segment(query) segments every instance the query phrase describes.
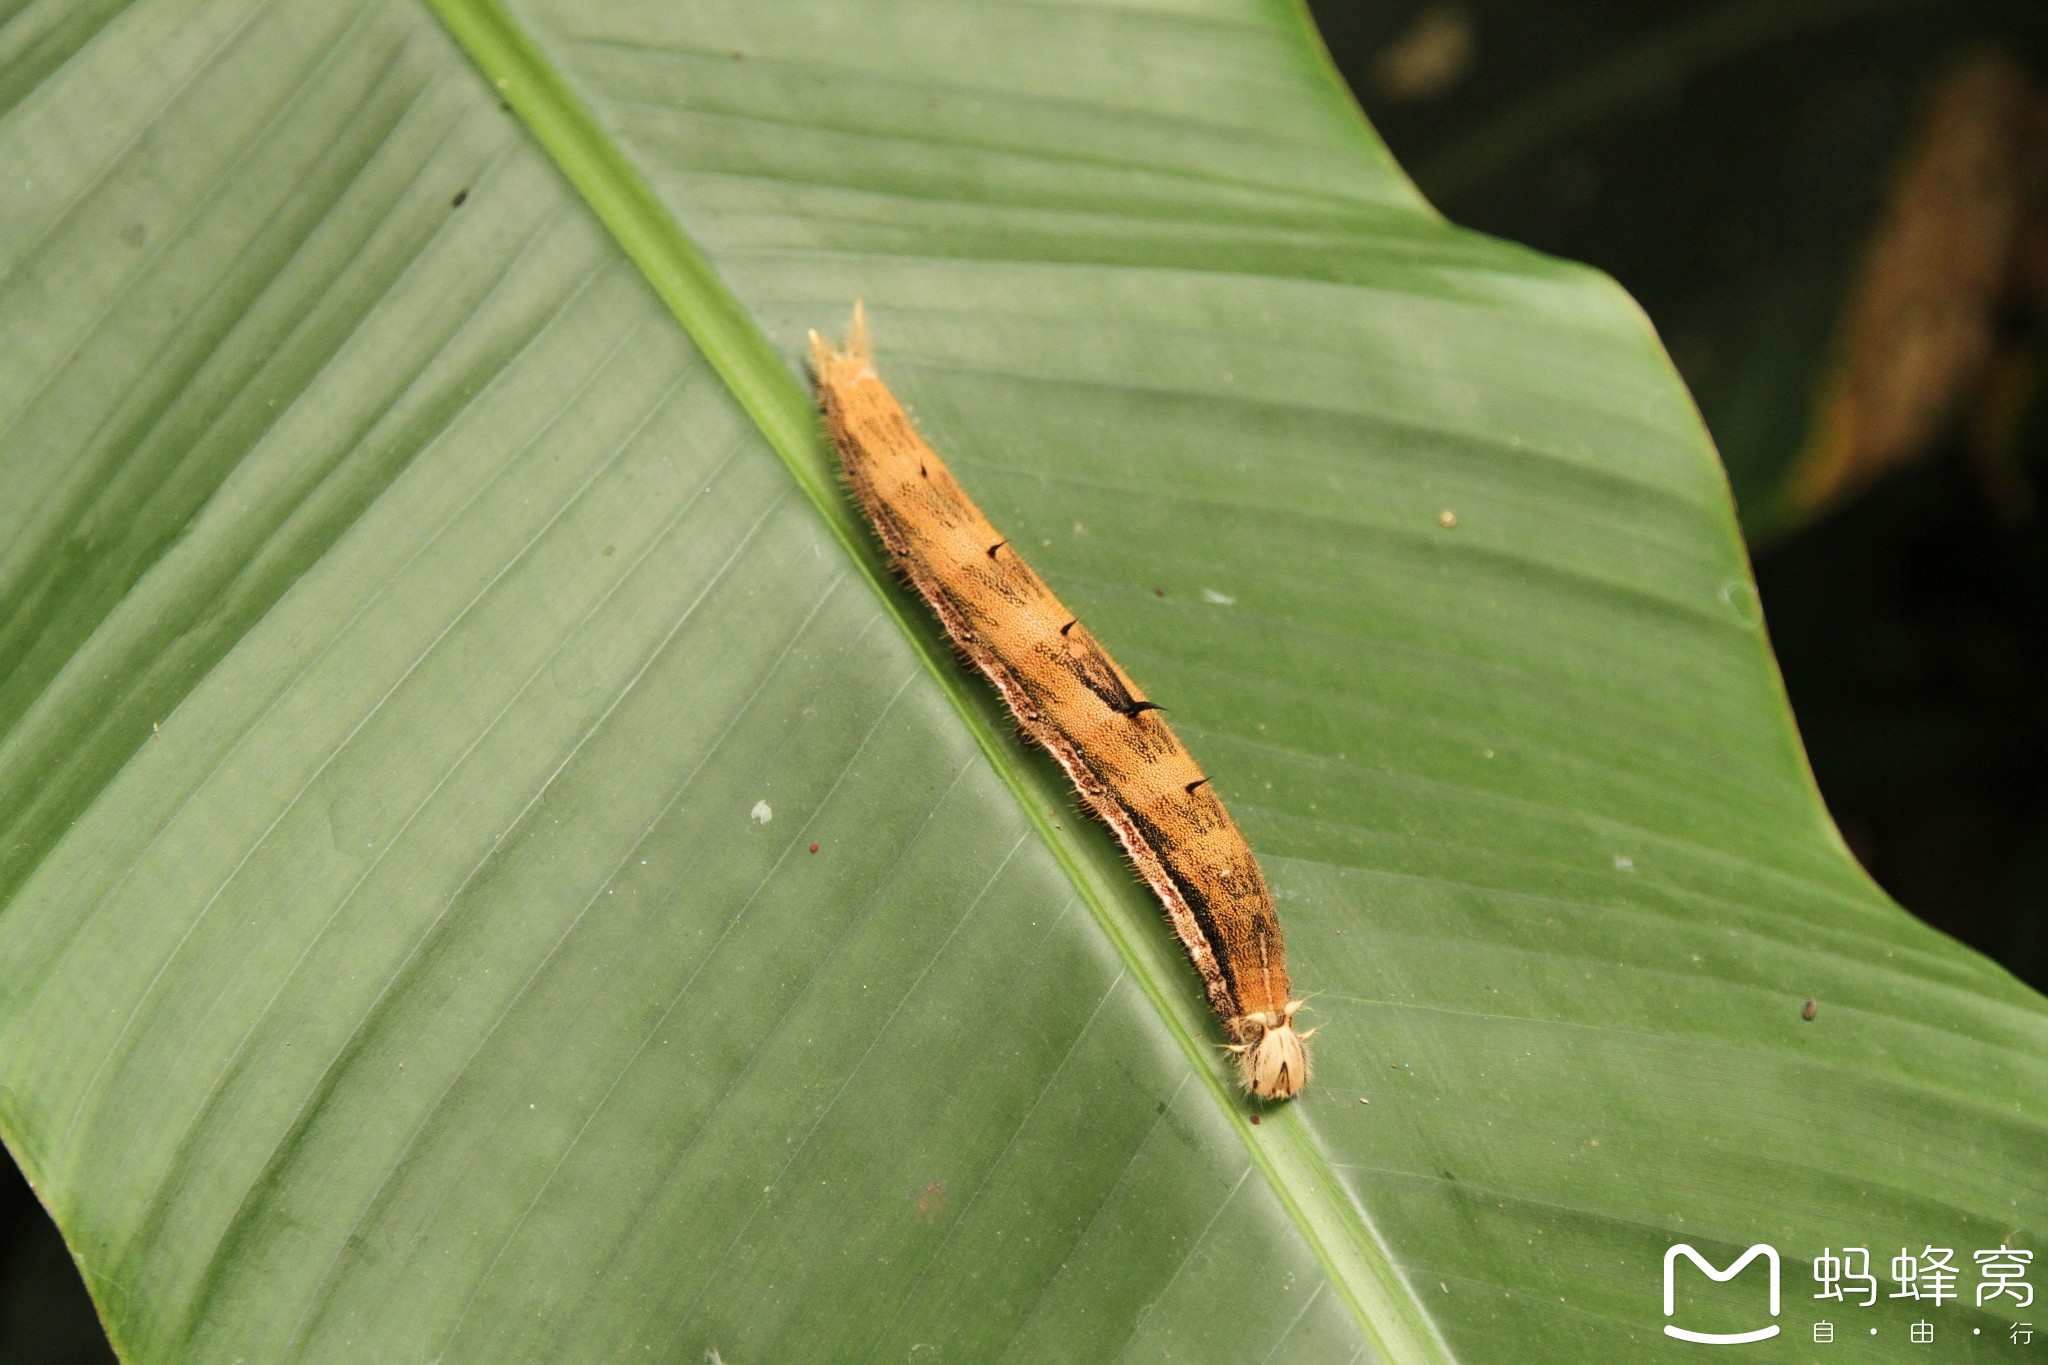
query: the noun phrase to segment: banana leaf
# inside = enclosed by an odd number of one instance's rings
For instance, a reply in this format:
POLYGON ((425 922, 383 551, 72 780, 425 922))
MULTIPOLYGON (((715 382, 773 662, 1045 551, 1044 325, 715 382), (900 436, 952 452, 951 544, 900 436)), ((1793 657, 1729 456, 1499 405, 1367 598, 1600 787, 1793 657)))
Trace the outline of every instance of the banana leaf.
POLYGON ((1783 1330, 1749 1358, 1801 1360, 1823 1315, 1869 1360, 1915 1358, 1908 1322, 1932 1320, 1951 1358, 2010 1358, 2008 1298, 1979 1304, 1974 1250, 2037 1247, 2048 1196, 2048 1009, 2038 994, 1890 904, 1848 857, 1803 765, 1718 463, 1684 389, 1637 308, 1596 273, 1450 227, 1419 199, 1355 109, 1298 7, 1280 0, 512 0, 83 0, 13 8, 0 37, 0 1132, 62 1231, 126 1360, 1616 1361, 1685 1350, 1661 1330, 1753 1327, 1761 1299, 1693 1278, 1665 1317, 1666 1252, 1682 1242, 1719 1267, 1761 1242, 1784 1260, 1783 1330), (1263 860, 1316 1025, 1314 1082, 1290 1105, 1248 1104, 1158 906, 883 564, 832 475, 800 368, 806 331, 835 331, 864 298, 885 374, 992 518, 1170 714, 1263 860), (1814 1301, 1813 1258, 1955 1248, 1959 1301, 1814 1301))

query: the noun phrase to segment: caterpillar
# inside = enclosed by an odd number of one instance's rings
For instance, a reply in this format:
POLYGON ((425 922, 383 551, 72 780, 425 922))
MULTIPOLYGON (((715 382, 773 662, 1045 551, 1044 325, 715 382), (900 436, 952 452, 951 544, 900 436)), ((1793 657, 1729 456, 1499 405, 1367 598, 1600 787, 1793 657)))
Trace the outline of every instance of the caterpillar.
POLYGON ((997 689, 1027 737, 1052 753, 1089 809, 1107 825, 1162 904, 1225 1030, 1245 1088, 1264 1101, 1291 1099, 1308 1080, 1307 1031, 1297 1032, 1279 920, 1270 890, 1248 845, 1207 778, 1154 705, 987 519, 918 431, 875 369, 864 311, 857 302, 843 349, 808 335, 823 420, 852 490, 894 565, 933 609, 959 649, 997 689))

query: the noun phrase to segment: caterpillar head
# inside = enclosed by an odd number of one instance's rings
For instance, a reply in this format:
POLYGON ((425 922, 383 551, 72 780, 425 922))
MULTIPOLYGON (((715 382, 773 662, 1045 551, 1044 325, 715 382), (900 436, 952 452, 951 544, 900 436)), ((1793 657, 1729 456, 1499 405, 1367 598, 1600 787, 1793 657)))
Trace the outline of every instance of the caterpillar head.
POLYGON ((1262 1100, 1274 1101, 1290 1099, 1307 1084, 1309 1070, 1305 1043, 1315 1030, 1297 1032, 1293 1027, 1293 1018, 1303 1002, 1290 1000, 1282 1011, 1267 1011, 1241 1016, 1233 1022, 1233 1029, 1240 1041, 1229 1048, 1237 1057, 1243 1083, 1252 1094, 1262 1100))

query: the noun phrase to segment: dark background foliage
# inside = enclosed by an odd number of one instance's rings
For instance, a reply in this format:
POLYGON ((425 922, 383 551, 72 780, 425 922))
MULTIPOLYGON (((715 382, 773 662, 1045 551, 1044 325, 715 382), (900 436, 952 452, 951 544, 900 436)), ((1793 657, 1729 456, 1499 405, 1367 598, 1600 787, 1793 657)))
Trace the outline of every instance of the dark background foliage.
MULTIPOLYGON (((1909 909, 2048 989, 2048 526, 2041 511, 2048 412, 2041 402, 2048 274, 2048 7, 2019 0, 1311 0, 1329 47, 1374 122, 1426 194, 1454 221, 1609 270, 1642 302, 1696 395, 1729 469, 1777 653, 1823 795, 1864 865, 1909 909)), ((60 1239, 9 1166, 0 1173, 0 1365, 52 1365, 111 1359, 60 1239)))

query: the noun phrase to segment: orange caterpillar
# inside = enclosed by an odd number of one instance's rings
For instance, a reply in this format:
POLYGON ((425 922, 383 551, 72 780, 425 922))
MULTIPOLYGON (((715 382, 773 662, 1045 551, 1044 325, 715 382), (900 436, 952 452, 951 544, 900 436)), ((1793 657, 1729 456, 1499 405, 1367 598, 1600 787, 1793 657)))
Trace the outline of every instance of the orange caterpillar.
POLYGON ((874 367, 863 310, 857 302, 844 350, 809 335, 824 420, 852 486, 894 563, 934 609, 952 638, 1002 695, 1027 735, 1054 755, 1094 814, 1108 824, 1163 905, 1229 1035, 1245 1086, 1262 1100, 1290 1099, 1309 1079, 1304 1033, 1292 1027, 1301 1002, 1291 998, 1280 924, 1270 891, 1248 846, 1203 773, 1150 701, 988 521, 917 431, 874 367))

